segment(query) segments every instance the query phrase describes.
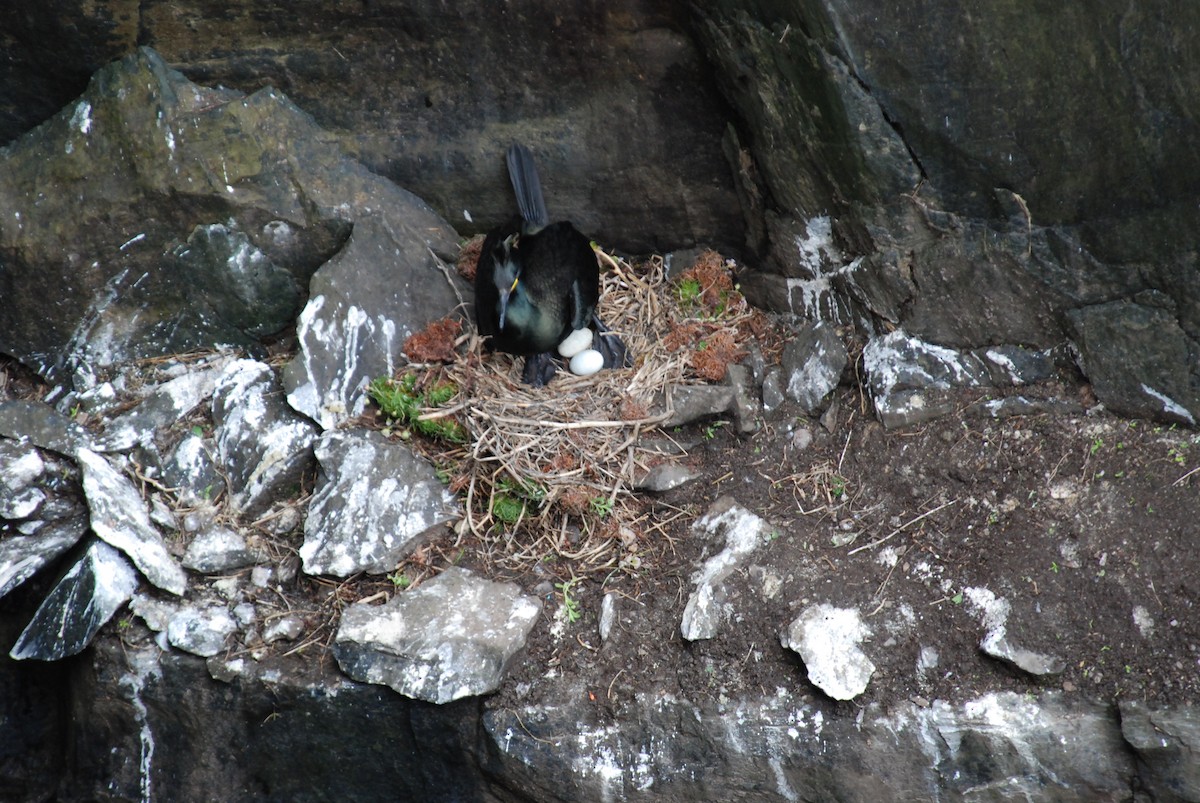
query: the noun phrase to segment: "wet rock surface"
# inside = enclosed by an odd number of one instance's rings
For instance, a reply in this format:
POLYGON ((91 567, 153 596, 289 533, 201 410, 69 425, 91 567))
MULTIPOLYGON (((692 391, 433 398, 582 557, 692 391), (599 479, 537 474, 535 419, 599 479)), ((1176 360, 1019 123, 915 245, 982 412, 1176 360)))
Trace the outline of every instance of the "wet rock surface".
MULTIPOLYGON (((865 10, 784 8, 767 20, 714 1, 695 8, 697 28, 731 105, 756 135, 726 134, 751 240, 767 269, 744 276, 746 292, 789 316, 823 317, 831 326, 780 318, 809 337, 785 367, 750 355, 722 385, 680 401, 668 429, 687 445, 689 482, 665 482, 649 502, 670 524, 615 535, 639 545, 639 562, 602 577, 576 577, 551 561, 512 573, 435 516, 406 531, 407 512, 323 491, 389 479, 349 460, 310 461, 307 447, 319 429, 316 458, 369 445, 369 464, 410 463, 431 489, 445 491, 402 443, 360 430, 364 381, 395 368, 403 334, 455 308, 459 281, 443 268, 456 234, 423 203, 358 165, 278 90, 242 93, 193 85, 145 49, 98 73, 84 96, 0 154, 0 249, 6 276, 26 277, 0 307, 0 350, 26 363, 0 362, 0 472, 6 660, 0 661, 6 731, 5 786, 23 799, 230 797, 545 800, 749 798, 1128 800, 1132 788, 1163 799, 1200 799, 1192 772, 1195 738, 1194 432, 1169 425, 1189 420, 1195 317, 1187 262, 1170 244, 1191 213, 1174 214, 1169 181, 1158 201, 1104 228, 1067 210, 1058 187, 966 192, 948 176, 1010 176, 988 142, 973 162, 946 161, 903 103, 865 10), (808 615, 855 610, 862 628, 845 627, 855 682, 827 684, 839 671, 787 648, 814 638, 808 615), (719 533, 691 528, 718 496, 748 526, 719 533), (367 556, 346 566, 302 560, 311 523, 328 554, 367 556), (495 623, 470 648, 448 638, 456 616, 495 623), (467 682, 441 660, 455 652, 487 675, 467 682), (74 190, 34 203, 45 176, 74 190), (393 637, 422 620, 431 627, 403 646, 393 637), (824 348, 835 357, 809 373, 803 358, 824 348), (819 381, 792 393, 797 369, 819 381), (1166 423, 1116 419, 1104 407, 1166 423), (297 435, 272 453, 271 432, 297 435), (296 757, 337 754, 337 764, 296 757)), ((654 65, 691 64, 679 32, 642 39, 683 48, 654 65)), ((1160 30, 1133 10, 1126 22, 1160 30)))

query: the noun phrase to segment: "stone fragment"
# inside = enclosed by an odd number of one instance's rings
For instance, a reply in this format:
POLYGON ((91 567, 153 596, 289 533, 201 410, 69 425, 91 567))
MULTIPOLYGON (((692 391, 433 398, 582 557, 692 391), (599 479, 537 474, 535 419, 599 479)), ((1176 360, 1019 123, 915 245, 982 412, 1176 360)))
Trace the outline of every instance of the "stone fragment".
POLYGON ((82 471, 83 487, 90 511, 91 528, 96 535, 126 554, 151 583, 176 595, 182 595, 186 587, 186 574, 168 552, 160 536, 150 522, 146 506, 135 486, 109 463, 106 458, 87 449, 80 449, 77 456, 82 471))
POLYGON ((46 597, 10 652, 10 657, 16 660, 34 659, 48 661, 58 660, 78 653, 87 647, 99 629, 122 607, 129 601, 138 584, 137 574, 122 554, 105 542, 97 540, 92 542, 83 555, 67 572, 46 597))
POLYGON ((433 579, 378 606, 359 603, 344 609, 333 650, 341 669, 356 680, 388 686, 407 697, 440 704, 468 696, 485 694, 497 688, 511 659, 522 647, 542 608, 538 599, 523 595, 515 584, 490 582, 454 566, 433 579))
POLYGON ((294 615, 286 615, 267 625, 263 631, 262 637, 264 642, 269 644, 278 641, 293 641, 304 632, 304 622, 301 617, 294 615))
POLYGON ((661 493, 678 487, 696 478, 697 474, 686 466, 673 462, 664 462, 654 467, 636 482, 637 489, 657 493, 661 493))
POLYGON ((764 412, 769 414, 775 411, 785 401, 785 397, 781 380, 782 372, 780 368, 773 367, 767 371, 762 384, 762 400, 764 412))
POLYGON ((606 643, 611 634, 612 628, 616 618, 617 595, 613 592, 605 593, 602 599, 600 615, 598 621, 598 634, 602 642, 606 643))
POLYGON ((212 394, 221 371, 230 361, 230 357, 220 357, 198 367, 194 367, 150 390, 134 408, 109 422, 94 449, 103 452, 127 451, 137 444, 154 449, 154 439, 157 433, 178 423, 212 394))
POLYGON ((77 543, 87 530, 87 521, 79 516, 45 523, 28 535, 12 535, 0 538, 0 598, 31 577, 41 568, 51 563, 77 543))
POLYGON ((1200 413, 1200 395, 1195 388, 1192 365, 1194 342, 1181 327, 1176 315, 1164 308, 1125 301, 1117 301, 1073 309, 1067 313, 1068 329, 1080 369, 1090 381, 1098 399, 1108 408, 1120 414, 1194 426, 1200 413))
POLYGON ((174 647, 201 657, 210 657, 224 650, 227 638, 237 630, 237 623, 224 605, 184 605, 170 617, 166 631, 169 643, 174 647))
POLYGON ((274 501, 295 486, 311 460, 311 448, 316 432, 312 424, 295 413, 283 400, 278 379, 270 366, 256 361, 243 359, 230 364, 217 382, 212 402, 217 460, 228 480, 235 509, 247 516, 260 515, 274 501))
POLYGON ((1008 634, 1008 620, 1011 613, 1011 603, 985 588, 967 587, 963 592, 969 609, 977 615, 986 629, 985 633, 980 642, 980 649, 987 655, 1002 660, 1023 671, 1036 676, 1054 675, 1062 672, 1066 665, 1064 660, 1055 656, 1034 652, 1013 643, 1008 634))
POLYGON ((436 475, 432 466, 414 454, 407 445, 390 441, 378 432, 360 430, 330 431, 319 438, 314 451, 324 474, 311 500, 300 554, 306 573, 346 576, 362 571, 377 573, 391 571, 402 558, 420 545, 420 537, 432 528, 455 518, 456 501, 436 475))
POLYGON ((26 400, 8 400, 0 403, 0 435, 10 438, 26 438, 40 448, 51 450, 67 456, 73 455, 77 449, 91 446, 91 436, 84 427, 62 414, 49 405, 42 402, 26 400))
POLYGON ((668 390, 672 415, 663 423, 664 427, 682 426, 722 415, 728 411, 733 402, 734 390, 727 386, 699 385, 679 385, 668 390))
POLYGON ((427 235, 382 214, 367 214, 357 220, 346 247, 319 269, 312 279, 309 300, 298 319, 299 354, 284 367, 283 379, 290 405, 328 430, 363 412, 367 398, 364 388, 376 377, 393 375, 402 361, 402 346, 407 338, 449 313, 460 303, 448 274, 443 273, 437 259, 427 246, 427 235))
POLYGON ((700 520, 693 525, 692 532, 713 537, 722 536, 725 544, 722 550, 706 560, 691 577, 695 587, 686 604, 681 623, 681 633, 684 639, 691 641, 714 637, 730 614, 732 607, 725 599, 724 583, 734 571, 743 566, 754 551, 767 543, 772 529, 769 523, 736 503, 733 498, 727 496, 717 500, 700 520))
POLYGON ((194 433, 187 433, 166 457, 161 467, 162 481, 168 487, 176 489, 180 502, 186 505, 198 505, 220 497, 225 487, 225 480, 218 468, 213 456, 216 447, 211 440, 194 433))
POLYGON ((253 563, 255 558, 247 547, 246 540, 237 532, 227 527, 216 525, 202 530, 195 536, 185 552, 182 562, 186 568, 205 573, 221 572, 245 567, 253 563))
POLYGON ((1144 791, 1154 800, 1168 800, 1191 801, 1200 800, 1200 708, 1194 704, 1186 704, 1155 710, 1142 701, 1122 699, 1118 703, 1121 733, 1125 741, 1133 750, 1143 768, 1138 777, 1144 791))
POLYGON ((734 391, 730 407, 737 430, 743 434, 750 434, 757 431, 762 410, 754 391, 751 369, 744 365, 730 363, 727 367, 725 383, 734 391))
POLYGON ((972 354, 931 344, 897 330, 880 337, 872 338, 864 348, 863 361, 877 416, 885 426, 890 427, 919 423, 945 414, 954 409, 954 403, 947 392, 953 388, 981 385, 987 381, 988 373, 981 360, 972 354))
POLYGON ((47 469, 45 463, 31 442, 0 439, 0 520, 18 520, 30 518, 36 513, 46 498, 46 494, 37 484, 47 469))
POLYGON ((816 413, 822 406, 825 399, 837 385, 848 360, 847 350, 831 325, 819 319, 801 325, 794 337, 785 345, 781 361, 782 379, 787 396, 796 401, 803 412, 810 415, 816 413))
POLYGON ((872 634, 862 621, 856 609, 841 608, 825 603, 810 606, 795 619, 781 636, 781 645, 798 653, 804 662, 811 682, 832 698, 838 700, 850 700, 864 692, 875 669, 875 665, 860 648, 861 642, 872 634))

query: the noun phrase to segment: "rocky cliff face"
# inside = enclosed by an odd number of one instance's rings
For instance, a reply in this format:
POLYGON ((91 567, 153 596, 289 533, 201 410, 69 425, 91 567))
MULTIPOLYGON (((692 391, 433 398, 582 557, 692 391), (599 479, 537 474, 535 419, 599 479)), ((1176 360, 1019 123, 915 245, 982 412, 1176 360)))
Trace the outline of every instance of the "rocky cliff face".
MULTIPOLYGON (((961 406, 957 391, 1034 385, 1081 372, 1101 404, 1121 414, 1192 425, 1200 411, 1200 273, 1196 268, 1196 34, 1200 13, 1182 2, 1154 11, 1108 0, 1085 11, 932 1, 916 9, 868 1, 628 3, 529 3, 461 12, 434 4, 310 8, 248 4, 73 2, 0 9, 0 232, 0 351, 46 381, 45 399, 9 399, 21 371, 6 368, 0 386, 0 592, 6 624, 0 690, 10 741, 0 749, 5 786, 17 799, 150 799, 228 789, 230 799, 416 798, 473 800, 978 798, 1064 800, 1199 799, 1195 711, 988 692, 970 699, 874 701, 854 713, 766 687, 737 698, 631 694, 619 722, 581 704, 595 690, 560 676, 529 704, 481 703, 514 661, 540 609, 522 590, 454 575, 453 593, 423 585, 426 605, 360 607, 323 661, 259 662, 261 645, 290 641, 310 625, 299 612, 261 613, 302 568, 237 531, 250 520, 302 541, 303 571, 320 576, 386 571, 456 504, 407 448, 350 426, 365 406, 364 383, 402 363, 401 340, 471 295, 446 266, 457 239, 512 214, 500 153, 515 138, 538 151, 555 209, 611 248, 639 252, 709 243, 743 255, 742 290, 793 328, 781 368, 747 363, 702 416, 732 411, 742 432, 753 432, 771 387, 818 416, 862 343, 862 382, 883 425, 898 428, 952 413, 1081 412, 1074 400, 1010 398, 961 406), (471 637, 443 617, 445 593, 498 617, 471 637), (420 500, 364 495, 398 475, 420 500), (279 501, 319 476, 309 508, 279 501), (447 671, 433 642, 476 665, 447 671), (430 608, 415 636, 400 609, 430 608), (296 327, 292 347, 272 338, 296 327)), ((682 627, 687 639, 717 626, 696 610, 729 611, 716 549, 682 627)), ((1179 465, 1189 442, 1176 437, 1169 454, 1179 465)), ((1177 604, 1192 606, 1186 578, 1177 604)))

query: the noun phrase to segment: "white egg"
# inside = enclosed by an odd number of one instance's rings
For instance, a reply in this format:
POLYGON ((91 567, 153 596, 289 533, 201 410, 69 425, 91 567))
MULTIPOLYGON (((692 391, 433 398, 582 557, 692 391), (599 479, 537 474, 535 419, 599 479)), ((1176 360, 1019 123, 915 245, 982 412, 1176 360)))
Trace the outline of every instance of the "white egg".
POLYGON ((576 375, 583 376, 587 376, 598 372, 603 366, 604 360, 603 356, 599 351, 589 348, 575 354, 570 360, 569 367, 571 372, 576 375))
POLYGON ((572 358, 585 349, 589 348, 593 339, 593 334, 589 327, 575 330, 562 341, 557 347, 560 355, 568 359, 572 358))

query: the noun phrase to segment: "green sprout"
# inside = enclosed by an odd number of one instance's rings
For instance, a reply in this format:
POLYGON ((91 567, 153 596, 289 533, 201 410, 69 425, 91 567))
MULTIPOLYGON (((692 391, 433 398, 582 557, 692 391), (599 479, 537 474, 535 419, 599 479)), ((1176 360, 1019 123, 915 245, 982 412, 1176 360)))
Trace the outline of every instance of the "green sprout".
POLYGON ((572 595, 572 591, 579 578, 575 578, 561 583, 556 583, 555 586, 561 593, 563 597, 563 604, 567 617, 568 623, 573 624, 581 618, 582 614, 578 599, 572 595))
POLYGON ((377 378, 368 386, 368 393, 389 420, 414 430, 425 436, 454 443, 464 443, 468 441, 467 431, 459 422, 449 417, 422 419, 424 410, 441 407, 457 394, 458 388, 454 383, 446 381, 439 382, 422 391, 417 391, 417 375, 408 373, 398 379, 377 378))

